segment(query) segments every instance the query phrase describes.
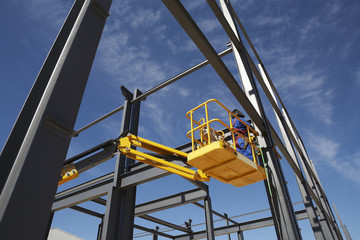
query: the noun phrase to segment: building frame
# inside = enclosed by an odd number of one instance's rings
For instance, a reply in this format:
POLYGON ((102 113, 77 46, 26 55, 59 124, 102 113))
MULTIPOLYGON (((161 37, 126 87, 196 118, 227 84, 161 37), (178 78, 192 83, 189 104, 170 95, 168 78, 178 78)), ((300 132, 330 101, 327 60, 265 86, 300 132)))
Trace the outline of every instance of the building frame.
MULTIPOLYGON (((159 236, 171 239, 215 239, 215 236, 237 233, 238 239, 244 239, 243 232, 250 230, 273 225, 278 239, 302 239, 298 224, 299 220, 308 218, 316 239, 343 239, 330 206, 315 169, 307 153, 303 142, 259 56, 242 25, 229 0, 207 0, 208 4, 223 28, 230 40, 229 48, 218 54, 198 26, 179 0, 161 0, 204 56, 206 60, 143 93, 137 89, 132 93, 122 85, 121 90, 125 100, 123 105, 77 131, 73 130, 86 84, 111 4, 111 0, 76 0, 48 55, 12 130, 0 156, 0 235, 11 236, 15 239, 46 239, 49 231, 54 212, 68 208, 102 219, 98 233, 98 239, 133 239, 133 228, 151 233, 156 240, 159 236), (190 190, 135 206, 136 186, 170 175, 169 173, 142 163, 136 163, 122 155, 116 156, 116 166, 113 172, 60 192, 56 192, 59 173, 65 164, 74 163, 79 172, 83 172, 114 157, 117 149, 116 140, 111 139, 69 159, 65 159, 71 139, 95 124, 122 110, 122 122, 120 134, 129 131, 136 133, 138 128, 141 101, 148 96, 207 65, 211 65, 216 72, 252 120, 257 130, 264 136, 259 142, 265 157, 265 166, 270 177, 264 181, 272 216, 245 222, 237 222, 225 215, 212 210, 209 188, 205 183, 193 181, 195 188, 190 190), (186 204, 192 204, 204 209, 206 229, 202 231, 192 231, 191 220, 184 227, 153 217, 151 213, 179 206, 186 204), (290 166, 295 175, 305 208, 295 212, 275 146, 279 150, 290 166), (261 86, 274 111, 283 141, 279 136, 265 114, 261 101, 257 85, 261 86), (184 233, 179 235, 171 235, 161 231, 134 224, 135 216, 184 233), (233 52, 242 82, 242 88, 224 63, 222 57, 233 52), (105 213, 100 213, 78 206, 80 203, 91 201, 106 207, 105 213), (257 66, 242 42, 241 34, 245 37, 258 61, 257 66), (213 216, 218 216, 226 221, 227 225, 215 228, 213 216), (32 174, 40 168, 47 168, 46 174, 32 174), (21 231, 12 231, 19 226, 23 227, 21 231), (28 185, 37 186, 35 191, 28 185), (44 149, 44 142, 50 147, 44 149)), ((186 152, 191 152, 191 144, 186 144, 176 149, 186 152)), ((181 161, 173 159, 179 165, 188 166, 181 161)))

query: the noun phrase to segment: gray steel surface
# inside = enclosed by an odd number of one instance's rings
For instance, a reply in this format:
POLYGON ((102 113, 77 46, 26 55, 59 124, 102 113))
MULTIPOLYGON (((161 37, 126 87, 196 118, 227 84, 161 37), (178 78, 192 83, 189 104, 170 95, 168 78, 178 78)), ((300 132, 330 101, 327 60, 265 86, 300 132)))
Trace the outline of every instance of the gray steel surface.
POLYGON ((137 205, 135 211, 135 216, 140 216, 167 209, 180 206, 186 204, 198 201, 203 199, 207 196, 207 192, 201 189, 194 189, 188 191, 177 194, 163 198, 137 205))
MULTIPOLYGON (((26 236, 35 239, 46 238, 54 211, 69 208, 102 219, 99 229, 98 239, 133 239, 133 227, 151 233, 156 240, 158 235, 172 239, 184 239, 201 238, 214 239, 218 235, 237 233, 239 239, 243 239, 243 231, 274 225, 279 239, 302 239, 296 221, 309 217, 316 239, 342 239, 333 214, 315 169, 311 164, 301 139, 291 119, 287 116, 285 107, 258 55, 228 0, 220 0, 224 14, 214 0, 207 1, 222 26, 232 42, 232 47, 218 54, 182 5, 179 0, 162 0, 165 5, 204 55, 206 60, 143 93, 136 89, 134 95, 122 86, 122 92, 125 97, 125 104, 75 132, 72 130, 98 43, 111 5, 111 0, 77 0, 69 14, 37 78, 0 156, 0 190, 5 185, 4 190, 0 197, 0 231, 3 237, 10 236, 12 227, 27 224, 25 231, 14 234, 15 239, 22 239, 26 236), (198 188, 135 206, 136 186, 143 183, 169 175, 169 172, 140 163, 136 163, 122 155, 118 155, 115 172, 105 175, 56 194, 57 181, 71 138, 88 128, 119 111, 123 110, 121 133, 126 130, 137 131, 138 126, 141 100, 208 64, 212 66, 254 122, 258 129, 265 137, 260 143, 269 162, 271 193, 266 187, 273 216, 243 223, 239 223, 212 210, 207 184, 190 180, 198 188), (192 232, 190 219, 185 228, 148 215, 147 214, 191 203, 204 208, 206 227, 204 231, 192 232), (280 164, 272 149, 276 144, 296 175, 300 190, 306 209, 294 212, 280 164), (253 75, 254 74, 274 109, 285 144, 279 137, 265 115, 253 75), (141 226, 133 224, 135 216, 187 233, 179 236, 174 236, 141 226), (220 57, 234 51, 246 94, 241 88, 220 57), (242 43, 236 28, 234 18, 242 30, 259 62, 260 73, 242 43), (105 215, 76 205, 87 201, 92 201, 106 206, 105 215), (234 224, 214 229, 213 222, 213 213, 234 224), (295 154, 292 143, 298 153, 306 178, 303 175, 295 154), (34 176, 33 172, 41 168, 47 168, 47 173, 34 176), (30 188, 26 181, 30 176, 32 180, 31 185, 41 189, 30 188), (276 96, 284 108, 282 113, 276 101, 276 96), (53 145, 44 150, 43 146, 50 141, 53 145), (10 216, 21 214, 21 221, 10 216), (319 208, 313 206, 310 196, 319 208), (203 199, 204 206, 196 202, 203 199), (23 144, 19 141, 13 139, 24 139, 23 144), (107 200, 99 197, 107 195, 107 200), (256 94, 250 96, 249 91, 256 94), (318 229, 329 228, 324 231, 318 229)), ((65 164, 73 162, 80 173, 112 158, 117 149, 116 140, 110 140, 65 161, 65 164)), ((191 152, 191 145, 187 144, 176 149, 186 152, 191 152)), ((181 161, 173 160, 179 165, 189 167, 181 161)))
POLYGON ((79 0, 74 3, 47 57, 38 75, 26 100, 20 112, 8 138, 0 155, 0 193, 1 193, 20 148, 23 140, 27 132, 43 93, 47 85, 62 50, 71 31, 77 17, 84 2, 84 0, 79 0))
POLYGON ((6 238, 21 239, 41 239, 46 235, 48 223, 51 215, 51 207, 56 191, 59 177, 72 135, 68 133, 67 129, 73 129, 83 94, 100 38, 106 19, 99 11, 99 6, 105 11, 109 10, 111 1, 102 1, 96 5, 90 3, 90 1, 85 1, 68 37, 48 82, 20 149, 0 197, 0 233, 6 238), (21 226, 23 231, 13 231, 14 226, 21 226), (45 119, 51 119, 59 124, 55 126, 45 119), (13 218, 20 214, 21 218, 13 218), (39 169, 46 169, 46 171, 39 171, 39 169))
MULTIPOLYGON (((105 215, 103 221, 101 239, 113 240, 120 239, 131 239, 133 230, 133 219, 128 219, 129 212, 124 208, 126 203, 130 209, 133 210, 136 199, 130 200, 136 196, 132 196, 136 193, 129 187, 129 191, 120 189, 120 183, 119 179, 120 175, 126 172, 126 167, 127 161, 129 161, 125 155, 121 154, 117 156, 114 176, 112 186, 108 189, 106 206, 105 215), (125 224, 127 228, 124 230, 125 224)), ((122 123, 120 133, 121 134, 125 131, 130 130, 131 125, 134 120, 140 116, 137 112, 132 118, 132 105, 130 102, 133 98, 133 94, 124 87, 122 87, 122 93, 125 97, 124 108, 122 118, 122 123)))
MULTIPOLYGON (((321 229, 325 226, 321 226, 317 215, 315 211, 315 208, 311 199, 311 197, 305 184, 303 184, 299 178, 295 175, 304 204, 308 215, 309 215, 309 219, 315 238, 319 240, 324 239, 331 239, 332 236, 325 235, 324 231, 321 229)), ((293 147, 289 138, 289 133, 285 130, 284 125, 287 123, 284 117, 279 118, 276 114, 275 108, 273 108, 276 118, 278 124, 286 147, 293 160, 297 160, 297 161, 294 161, 299 169, 299 164, 297 159, 293 147)), ((271 96, 270 96, 278 107, 277 102, 275 96, 267 78, 260 64, 258 66, 260 70, 262 78, 271 96)))
MULTIPOLYGON (((261 218, 254 220, 249 221, 240 223, 237 225, 232 225, 220 227, 215 228, 214 230, 215 236, 219 236, 238 232, 240 226, 241 231, 245 231, 254 230, 259 228, 268 227, 274 225, 273 218, 271 217, 264 217, 266 218, 261 218)), ((206 234, 207 234, 205 230, 201 231, 197 231, 192 233, 193 239, 206 239, 206 234)), ((308 217, 306 210, 300 210, 295 212, 298 221, 299 220, 307 219, 308 217)), ((176 240, 185 240, 192 239, 186 234, 181 234, 183 235, 178 235, 173 238, 176 240)))
MULTIPOLYGON (((220 1, 223 12, 223 14, 216 2, 212 0, 207 1, 229 37, 234 48, 233 52, 236 60, 243 85, 244 91, 254 107, 257 109, 258 113, 263 119, 266 131, 261 133, 263 133, 263 137, 258 137, 259 143, 263 150, 265 163, 267 163, 268 177, 267 181, 265 181, 265 187, 267 190, 269 202, 275 222, 275 227, 278 238, 301 239, 301 234, 296 219, 294 211, 292 207, 290 195, 288 192, 280 162, 272 150, 273 144, 274 144, 269 130, 269 124, 265 114, 252 72, 237 29, 228 7, 227 1, 223 0, 220 1), (271 192, 267 189, 269 183, 271 188, 271 192)), ((257 124, 254 129, 258 129, 257 124)))

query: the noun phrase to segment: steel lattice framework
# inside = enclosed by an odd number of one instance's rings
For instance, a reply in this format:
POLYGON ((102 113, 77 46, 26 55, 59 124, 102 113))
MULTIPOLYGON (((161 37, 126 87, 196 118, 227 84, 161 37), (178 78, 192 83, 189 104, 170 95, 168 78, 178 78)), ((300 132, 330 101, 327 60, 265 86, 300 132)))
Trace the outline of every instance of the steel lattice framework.
MULTIPOLYGON (((297 221, 308 218, 316 239, 343 239, 314 167, 308 156, 301 138, 292 121, 261 60, 230 3, 228 0, 206 0, 230 40, 230 48, 220 53, 216 51, 179 0, 161 0, 204 56, 206 60, 143 93, 137 89, 133 93, 122 86, 122 93, 125 98, 124 104, 106 115, 77 131, 73 130, 79 108, 90 71, 111 4, 111 0, 76 0, 45 61, 0 156, 0 186, 2 190, 0 198, 0 234, 6 238, 19 239, 43 239, 47 237, 54 212, 69 208, 100 218, 101 222, 97 239, 133 239, 133 228, 151 233, 154 240, 159 236, 171 239, 215 239, 215 236, 233 233, 237 233, 238 239, 243 239, 243 231, 274 225, 278 239, 302 239, 297 221), (130 131, 136 134, 139 123, 140 103, 148 96, 205 66, 210 64, 252 120, 258 132, 263 133, 259 141, 263 152, 269 176, 268 180, 264 181, 272 216, 246 222, 236 222, 225 214, 220 214, 212 209, 208 186, 204 183, 193 181, 194 189, 135 206, 136 186, 171 174, 142 163, 136 163, 122 155, 117 156, 114 172, 92 180, 61 192, 57 192, 59 173, 65 164, 74 163, 80 173, 114 157, 116 150, 116 141, 112 139, 69 159, 65 159, 71 139, 86 129, 117 112, 122 111, 122 122, 120 133, 130 131), (192 231, 190 222, 184 227, 153 217, 151 213, 185 204, 193 204, 205 210, 206 228, 202 231, 192 231), (305 208, 295 212, 278 157, 274 150, 276 145, 295 174, 305 208), (265 114, 256 84, 261 86, 274 111, 283 141, 282 141, 265 114), (184 233, 180 235, 171 235, 161 231, 134 224, 134 217, 139 217, 184 233), (223 61, 222 57, 233 52, 242 82, 242 88, 223 61), (88 201, 92 201, 107 208, 102 214, 77 205, 88 201), (255 56, 259 65, 256 65, 242 42, 238 28, 243 33, 255 56), (214 228, 213 214, 227 221, 227 226, 214 228), (33 175, 37 170, 46 168, 46 174, 33 175), (17 226, 21 226, 22 231, 13 231, 17 226), (47 148, 41 147, 46 144, 47 148)), ((189 143, 176 149, 186 152, 192 151, 189 143)), ((182 161, 173 160, 179 165, 186 166, 182 161)))

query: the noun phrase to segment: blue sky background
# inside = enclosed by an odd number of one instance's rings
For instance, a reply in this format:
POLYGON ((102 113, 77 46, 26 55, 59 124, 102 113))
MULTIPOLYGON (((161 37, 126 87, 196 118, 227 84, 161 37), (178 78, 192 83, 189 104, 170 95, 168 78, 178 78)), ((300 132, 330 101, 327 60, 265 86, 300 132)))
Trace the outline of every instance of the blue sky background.
MULTIPOLYGON (((360 113, 358 109, 360 84, 360 2, 356 0, 303 1, 261 0, 242 1, 238 0, 232 3, 266 67, 296 126, 315 165, 330 203, 335 203, 338 210, 353 239, 360 238, 358 223, 360 195, 360 163, 359 132, 360 113)), ((172 16, 161 1, 118 1, 114 0, 93 66, 75 127, 76 130, 124 103, 119 87, 124 84, 131 92, 136 88, 144 91, 204 60, 202 55, 172 16)), ((31 87, 72 4, 70 0, 15 0, 0 2, 0 76, 0 145, 4 144, 31 87)), ((208 66, 149 97, 142 103, 139 135, 172 147, 182 145, 190 140, 185 137, 190 125, 184 114, 192 108, 210 98, 216 98, 229 108, 241 108, 224 84, 211 67, 208 66)), ((234 216, 269 208, 263 184, 259 183, 238 189, 213 180, 209 183, 214 210, 234 216)), ((206 1, 181 1, 218 52, 225 50, 228 39, 206 1)), ((121 121, 121 112, 84 132, 72 141, 68 155, 72 156, 118 135, 121 121)), ((95 239, 99 220, 71 210, 63 210, 55 215, 53 225, 85 239, 95 239)), ((193 188, 188 182, 175 175, 139 186, 137 204, 186 190, 193 188)), ((203 211, 192 205, 164 211, 153 215, 181 225, 191 217, 193 224, 204 222, 203 211)), ((62 186, 59 190, 112 171, 114 161, 112 160, 83 174, 80 178, 62 186)), ((284 170, 293 202, 301 201, 295 179, 286 161, 282 160, 284 170)), ((273 228, 244 232, 245 239, 276 238, 273 228)), ((306 220, 299 222, 304 239, 315 239, 306 220)), ((232 53, 222 58, 239 81, 232 53)), ((242 221, 268 215, 268 211, 252 216, 239 217, 235 220, 242 221)), ((263 100, 269 119, 274 119, 268 100, 263 100)), ((100 207, 88 203, 83 205, 102 212, 100 207)), ((153 229, 156 225, 136 220, 138 224, 143 224, 153 229)), ((296 204, 295 209, 302 209, 301 204, 296 204)))

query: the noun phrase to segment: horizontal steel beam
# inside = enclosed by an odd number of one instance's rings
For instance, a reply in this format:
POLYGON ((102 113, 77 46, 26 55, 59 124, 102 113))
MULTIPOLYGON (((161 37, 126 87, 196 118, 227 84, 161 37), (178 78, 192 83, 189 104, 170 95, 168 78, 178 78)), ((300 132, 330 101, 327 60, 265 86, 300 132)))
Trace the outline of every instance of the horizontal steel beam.
POLYGON ((144 231, 151 233, 155 235, 157 235, 171 239, 173 239, 175 238, 171 235, 156 231, 156 230, 151 229, 138 225, 134 224, 134 228, 144 231))
POLYGON ((136 206, 135 212, 135 216, 139 217, 140 216, 167 209, 175 207, 194 202, 204 199, 207 195, 207 192, 201 189, 195 189, 188 191, 177 194, 163 198, 152 201, 142 204, 136 206))
MULTIPOLYGON (((132 100, 131 99, 131 103, 134 103, 138 101, 144 100, 150 95, 175 82, 176 81, 196 71, 209 64, 208 60, 206 60, 184 71, 165 81, 161 83, 132 100)), ((120 111, 123 110, 124 106, 122 105, 94 121, 88 124, 75 132, 74 135, 76 136, 83 131, 100 122, 120 111)), ((232 52, 232 48, 228 48, 217 55, 221 57, 225 56, 231 52, 232 52)))
MULTIPOLYGON (((263 218, 251 221, 239 223, 238 225, 232 225, 215 228, 214 231, 215 236, 219 236, 238 232, 239 230, 244 231, 256 229, 270 226, 274 225, 274 223, 272 217, 265 217, 267 218, 263 218)), ((191 239, 189 235, 190 234, 186 234, 175 236, 174 239, 177 240, 202 239, 206 239, 207 235, 206 231, 204 230, 205 231, 200 231, 191 233, 191 239)), ((301 220, 309 218, 308 217, 306 210, 301 210, 295 212, 297 220, 301 220)))
POLYGON ((158 224, 181 231, 189 233, 193 231, 191 230, 180 226, 163 220, 147 215, 143 215, 138 217, 158 224))
POLYGON ((111 177, 110 179, 105 181, 78 191, 64 196, 62 197, 56 198, 53 204, 52 209, 53 212, 70 207, 88 201, 98 198, 102 196, 106 195, 111 188, 113 184, 113 180, 111 177))
MULTIPOLYGON (((157 168, 151 166, 146 164, 141 164, 143 165, 138 165, 137 164, 136 169, 132 170, 129 172, 122 175, 120 180, 121 184, 121 188, 125 189, 154 180, 162 177, 169 176, 171 173, 161 169, 157 168)), ((187 166, 182 162, 180 161, 176 161, 176 164, 178 164, 182 166, 187 166)))
POLYGON ((74 164, 76 169, 77 169, 78 173, 82 173, 106 161, 112 158, 115 154, 117 150, 117 145, 113 142, 103 148, 103 150, 94 154, 94 155, 88 157, 74 164))
MULTIPOLYGON (((110 187, 115 173, 111 173, 79 185, 56 194, 54 203, 51 211, 57 211, 64 208, 76 205, 82 202, 93 200, 94 202, 98 198, 107 194, 107 192, 110 188, 106 190, 106 186, 110 187)), ((121 175, 121 183, 120 188, 125 189, 163 177, 170 175, 172 173, 141 163, 136 163, 130 166, 130 172, 121 175)), ((77 163, 80 169, 85 169, 92 166, 92 164, 96 164, 111 156, 115 145, 108 141, 106 145, 101 145, 104 149, 104 150, 77 163)), ((188 143, 178 147, 176 149, 186 152, 191 152, 191 144, 188 143)), ((208 187, 205 183, 200 182, 192 182, 197 186, 207 191, 208 187)), ((187 165, 181 161, 172 161, 179 165, 187 167, 187 165)), ((77 155, 81 157, 85 156, 85 153, 77 155)), ((93 150, 100 148, 94 147, 93 150)))
POLYGON ((78 206, 74 206, 70 207, 71 209, 87 214, 92 216, 97 217, 102 219, 104 215, 104 214, 99 213, 85 208, 78 206))
MULTIPOLYGON (((228 217, 213 210, 212 209, 212 214, 213 214, 223 219, 233 223, 234 224, 238 224, 237 222, 228 217)), ((197 202, 193 202, 193 204, 204 209, 205 209, 205 206, 197 202)))
POLYGON ((93 153, 108 146, 113 144, 115 140, 111 139, 102 143, 87 150, 70 158, 66 160, 65 159, 64 165, 75 162, 76 161, 93 153))

